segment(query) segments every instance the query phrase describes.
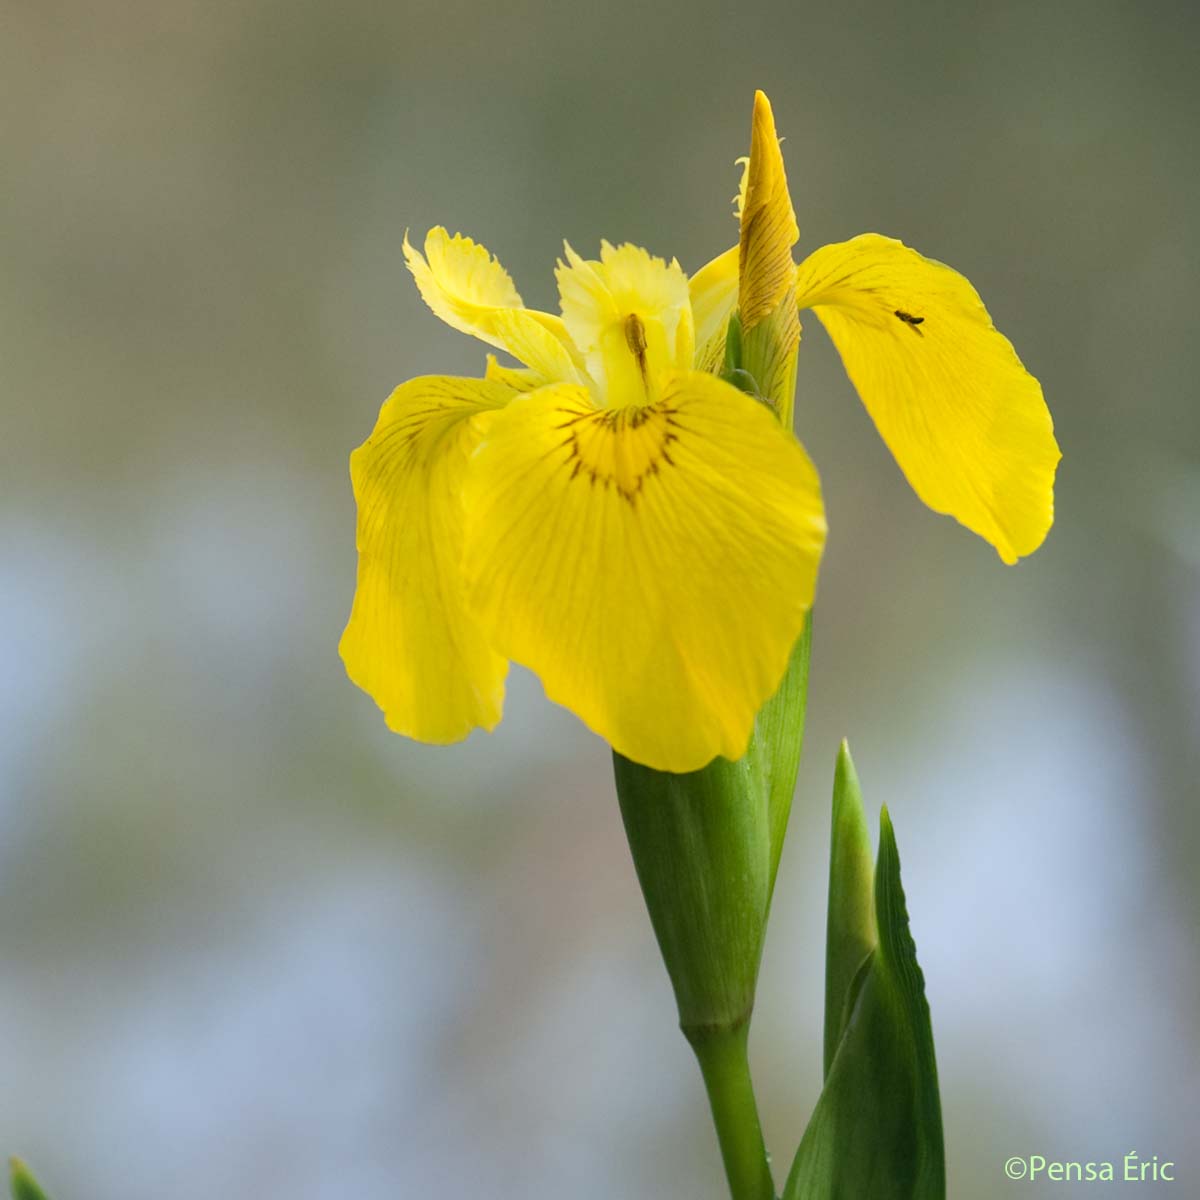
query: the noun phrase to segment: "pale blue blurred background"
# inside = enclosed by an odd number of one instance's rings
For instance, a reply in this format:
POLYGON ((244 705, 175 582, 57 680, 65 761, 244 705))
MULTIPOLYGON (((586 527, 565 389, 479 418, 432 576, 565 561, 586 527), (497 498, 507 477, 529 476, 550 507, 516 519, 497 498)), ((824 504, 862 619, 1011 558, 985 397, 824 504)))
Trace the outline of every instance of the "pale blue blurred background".
POLYGON ((1069 1193, 1004 1180, 1009 1155, 1116 1160, 1131 1149, 1180 1162, 1174 1195, 1197 1194, 1200 703, 1200 340, 1197 336, 1197 9, 1185 3, 550 4, 119 0, 104 5, 0 0, 0 646, 0 1149, 28 1155, 61 1200, 482 1196, 492 1200, 723 1197, 718 1155, 623 841, 605 747, 517 671, 504 726, 453 750, 421 748, 388 734, 371 701, 346 682, 335 648, 352 596, 355 556, 347 461, 393 384, 422 371, 478 373, 483 351, 426 312, 401 263, 401 234, 440 223, 472 233, 501 256, 532 305, 553 305, 552 265, 565 235, 581 250, 628 238, 695 268, 734 239, 730 209, 755 86, 773 97, 806 249, 870 229, 895 235, 966 272, 1045 387, 1064 450, 1054 532, 1037 557, 1008 570, 982 542, 921 508, 877 439, 814 318, 802 343, 797 427, 822 471, 833 533, 821 580, 808 747, 763 970, 753 1046, 768 1134, 782 1176, 817 1094, 828 792, 837 740, 849 734, 871 807, 891 806, 937 1035, 953 1196, 970 1198, 1069 1193))

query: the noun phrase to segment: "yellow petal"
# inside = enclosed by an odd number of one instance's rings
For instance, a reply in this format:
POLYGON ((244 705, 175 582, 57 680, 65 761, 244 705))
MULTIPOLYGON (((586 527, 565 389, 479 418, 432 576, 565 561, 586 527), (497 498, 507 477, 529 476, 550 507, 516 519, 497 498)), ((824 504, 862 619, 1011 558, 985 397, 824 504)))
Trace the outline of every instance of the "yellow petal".
POLYGON ((583 387, 553 386, 517 399, 499 414, 472 463, 467 485, 468 528, 464 565, 471 607, 497 650, 537 672, 549 697, 574 711, 621 754, 657 769, 681 772, 699 768, 719 754, 737 760, 745 751, 756 714, 778 685, 812 599, 825 530, 818 478, 803 449, 765 407, 713 376, 692 372, 667 375, 658 403, 640 408, 598 409, 583 387))
POLYGON ((1060 454, 1039 383, 1023 366, 1008 340, 996 330, 978 294, 964 277, 943 264, 925 258, 895 239, 868 234, 817 250, 798 268, 796 286, 800 307, 813 307, 838 349, 848 373, 883 438, 917 494, 933 510, 951 515, 992 544, 1007 564, 1035 551, 1053 522, 1053 481, 1060 454))
POLYGON ((695 369, 709 373, 719 372, 724 357, 726 334, 729 320, 737 305, 739 281, 738 274, 739 247, 735 245, 700 268, 689 280, 689 290, 695 329, 695 369))
POLYGON ((452 327, 506 351, 538 373, 542 382, 579 379, 575 354, 565 327, 559 317, 527 309, 508 274, 483 246, 460 234, 451 237, 443 227, 434 227, 426 236, 423 256, 405 238, 403 248, 406 262, 426 303, 435 314, 452 327))
POLYGON ((480 439, 482 423, 516 393, 502 383, 434 376, 415 379, 397 388, 384 405, 373 433, 351 456, 351 473, 357 505, 358 577, 352 612, 339 648, 350 678, 376 700, 392 729, 425 742, 446 743, 462 739, 477 725, 491 730, 501 718, 507 662, 491 648, 465 607, 461 562, 464 520, 462 490, 468 459, 480 439))
POLYGON ((514 392, 521 393, 531 391, 546 384, 540 373, 527 368, 508 367, 499 363, 495 355, 487 354, 486 359, 485 379, 488 381, 503 384, 514 392))

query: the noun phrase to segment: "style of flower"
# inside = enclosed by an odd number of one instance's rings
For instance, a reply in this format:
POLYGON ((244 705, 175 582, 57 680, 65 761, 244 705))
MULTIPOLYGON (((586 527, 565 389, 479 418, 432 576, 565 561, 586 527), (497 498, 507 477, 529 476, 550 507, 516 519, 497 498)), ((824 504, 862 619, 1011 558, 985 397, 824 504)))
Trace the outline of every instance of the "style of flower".
POLYGON ((1041 390, 961 274, 873 233, 818 249, 796 268, 790 252, 798 237, 770 107, 760 92, 740 198, 741 242, 693 275, 639 247, 602 243, 598 260, 585 260, 568 245, 556 271, 562 315, 528 310, 499 261, 470 239, 433 228, 419 251, 404 240, 406 262, 428 307, 447 324, 509 354, 523 366, 503 366, 490 354, 483 379, 427 375, 402 384, 386 401, 372 435, 350 458, 358 517, 359 580, 340 650, 351 679, 375 698, 392 729, 427 742, 446 743, 499 723, 509 660, 534 670, 550 698, 572 710, 620 754, 657 769, 682 772, 745 753, 758 711, 777 688, 812 602, 826 529, 818 477, 804 449, 771 408, 719 376, 730 318, 737 312, 748 343, 762 333, 755 385, 788 418, 801 308, 817 312, 887 445, 922 501, 987 539, 1010 564, 1038 547, 1053 521, 1053 476, 1059 455, 1041 390))

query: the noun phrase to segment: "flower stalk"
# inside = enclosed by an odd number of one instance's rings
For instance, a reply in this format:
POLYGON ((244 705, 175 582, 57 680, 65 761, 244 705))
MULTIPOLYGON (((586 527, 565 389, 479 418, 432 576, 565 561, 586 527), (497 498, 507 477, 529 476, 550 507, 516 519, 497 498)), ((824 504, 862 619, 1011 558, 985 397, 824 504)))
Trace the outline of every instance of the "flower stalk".
POLYGON ((749 1019, 733 1029, 684 1031, 697 1057, 709 1100, 722 1157, 733 1200, 774 1200, 775 1189, 760 1123, 748 1062, 749 1019))

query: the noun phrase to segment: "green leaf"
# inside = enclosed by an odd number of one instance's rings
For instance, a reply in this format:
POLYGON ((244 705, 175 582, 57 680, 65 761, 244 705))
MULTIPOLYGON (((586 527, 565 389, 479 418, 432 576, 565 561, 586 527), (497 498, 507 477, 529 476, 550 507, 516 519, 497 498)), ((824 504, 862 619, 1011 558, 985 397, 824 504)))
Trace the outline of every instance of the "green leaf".
POLYGON ((831 910, 827 970, 826 1036, 836 1031, 835 1048, 827 1065, 825 1087, 800 1145, 782 1200, 945 1200, 944 1148, 933 1039, 923 980, 910 931, 894 834, 886 808, 882 809, 879 848, 873 883, 874 946, 856 966, 855 957, 872 938, 865 901, 869 878, 863 867, 865 829, 859 790, 847 749, 843 747, 835 790, 830 890, 831 910))
POLYGON ((824 1074, 828 1076, 839 1044, 851 1016, 857 994, 854 983, 878 943, 874 907, 873 861, 860 787, 846 741, 842 741, 835 770, 829 888, 827 918, 824 1053, 824 1074))
POLYGON ((13 1157, 10 1161, 10 1178, 11 1192, 13 1200, 49 1200, 34 1178, 27 1167, 20 1159, 13 1157))

